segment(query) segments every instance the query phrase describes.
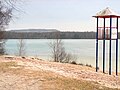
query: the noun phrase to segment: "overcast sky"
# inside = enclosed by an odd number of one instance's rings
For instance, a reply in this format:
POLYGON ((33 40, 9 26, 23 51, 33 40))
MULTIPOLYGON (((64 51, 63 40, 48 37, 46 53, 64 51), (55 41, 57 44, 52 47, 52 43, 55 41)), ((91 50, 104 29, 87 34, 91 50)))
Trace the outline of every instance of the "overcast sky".
POLYGON ((7 29, 17 29, 32 28, 49 29, 57 29, 63 31, 95 31, 96 29, 95 30, 96 25, 95 20, 92 16, 96 14, 98 12, 107 7, 109 7, 116 12, 120 14, 120 0, 29 0, 23 4, 22 9, 25 13, 21 13, 16 17, 19 17, 19 19, 13 19, 15 20, 11 22, 9 28, 7 29))

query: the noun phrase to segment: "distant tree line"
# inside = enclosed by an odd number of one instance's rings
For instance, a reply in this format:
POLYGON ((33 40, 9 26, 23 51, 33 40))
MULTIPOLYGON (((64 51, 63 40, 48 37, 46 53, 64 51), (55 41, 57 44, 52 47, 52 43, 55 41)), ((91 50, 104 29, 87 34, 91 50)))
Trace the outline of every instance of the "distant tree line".
MULTIPOLYGON (((6 32, 5 33, 5 37, 3 38, 8 39, 22 39, 20 38, 25 39, 55 39, 56 37, 56 33, 58 32, 12 32, 8 31, 6 32)), ((59 32, 59 38, 62 39, 94 39, 95 37, 95 32, 59 32)))
MULTIPOLYGON (((8 39, 55 39, 56 35, 56 32, 16 32, 6 31, 5 33, 5 37, 3 38, 8 39)), ((59 35, 60 39, 95 39, 96 37, 96 32, 59 32, 59 35)), ((119 34, 119 40, 120 38, 120 32, 119 34)))

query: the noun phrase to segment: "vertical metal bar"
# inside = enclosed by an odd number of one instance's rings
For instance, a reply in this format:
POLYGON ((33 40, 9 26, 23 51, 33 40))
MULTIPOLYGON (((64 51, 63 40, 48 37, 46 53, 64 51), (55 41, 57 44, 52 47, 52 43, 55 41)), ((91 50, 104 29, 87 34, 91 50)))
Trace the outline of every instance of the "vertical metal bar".
POLYGON ((117 26, 116 24, 117 28, 117 33, 116 46, 116 75, 118 75, 118 16, 117 19, 117 26))
POLYGON ((104 19, 104 30, 103 43, 103 73, 105 73, 105 17, 104 19))
POLYGON ((98 26, 99 20, 97 16, 97 26, 96 39, 96 73, 98 70, 98 26))
POLYGON ((109 51, 109 75, 111 75, 111 40, 112 28, 112 17, 110 17, 110 44, 109 48, 110 46, 109 51))

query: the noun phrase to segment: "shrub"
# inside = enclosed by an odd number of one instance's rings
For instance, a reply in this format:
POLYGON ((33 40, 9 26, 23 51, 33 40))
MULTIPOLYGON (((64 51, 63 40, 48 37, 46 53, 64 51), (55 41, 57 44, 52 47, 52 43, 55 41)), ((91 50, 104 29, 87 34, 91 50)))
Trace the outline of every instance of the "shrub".
POLYGON ((86 64, 86 66, 91 67, 92 67, 92 65, 86 64))
POLYGON ((78 65, 84 66, 84 64, 80 63, 78 65))
POLYGON ((74 61, 73 61, 69 63, 73 64, 77 65, 78 64, 74 61))

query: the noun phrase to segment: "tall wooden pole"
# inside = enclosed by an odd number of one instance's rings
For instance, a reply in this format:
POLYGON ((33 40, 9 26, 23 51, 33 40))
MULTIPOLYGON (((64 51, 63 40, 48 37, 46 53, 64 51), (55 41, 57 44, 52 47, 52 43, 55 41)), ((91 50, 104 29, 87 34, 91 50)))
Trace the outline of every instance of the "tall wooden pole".
POLYGON ((116 75, 118 75, 118 16, 117 19, 117 26, 116 24, 117 28, 117 33, 116 46, 116 75))
POLYGON ((109 75, 111 75, 111 40, 112 28, 112 17, 110 17, 110 44, 109 48, 110 46, 109 51, 109 75))
POLYGON ((105 17, 104 20, 104 32, 103 36, 104 34, 103 39, 103 73, 105 73, 105 37, 106 39, 105 34, 105 17))
POLYGON ((99 20, 97 16, 97 26, 96 39, 96 73, 98 70, 98 26, 99 20))

